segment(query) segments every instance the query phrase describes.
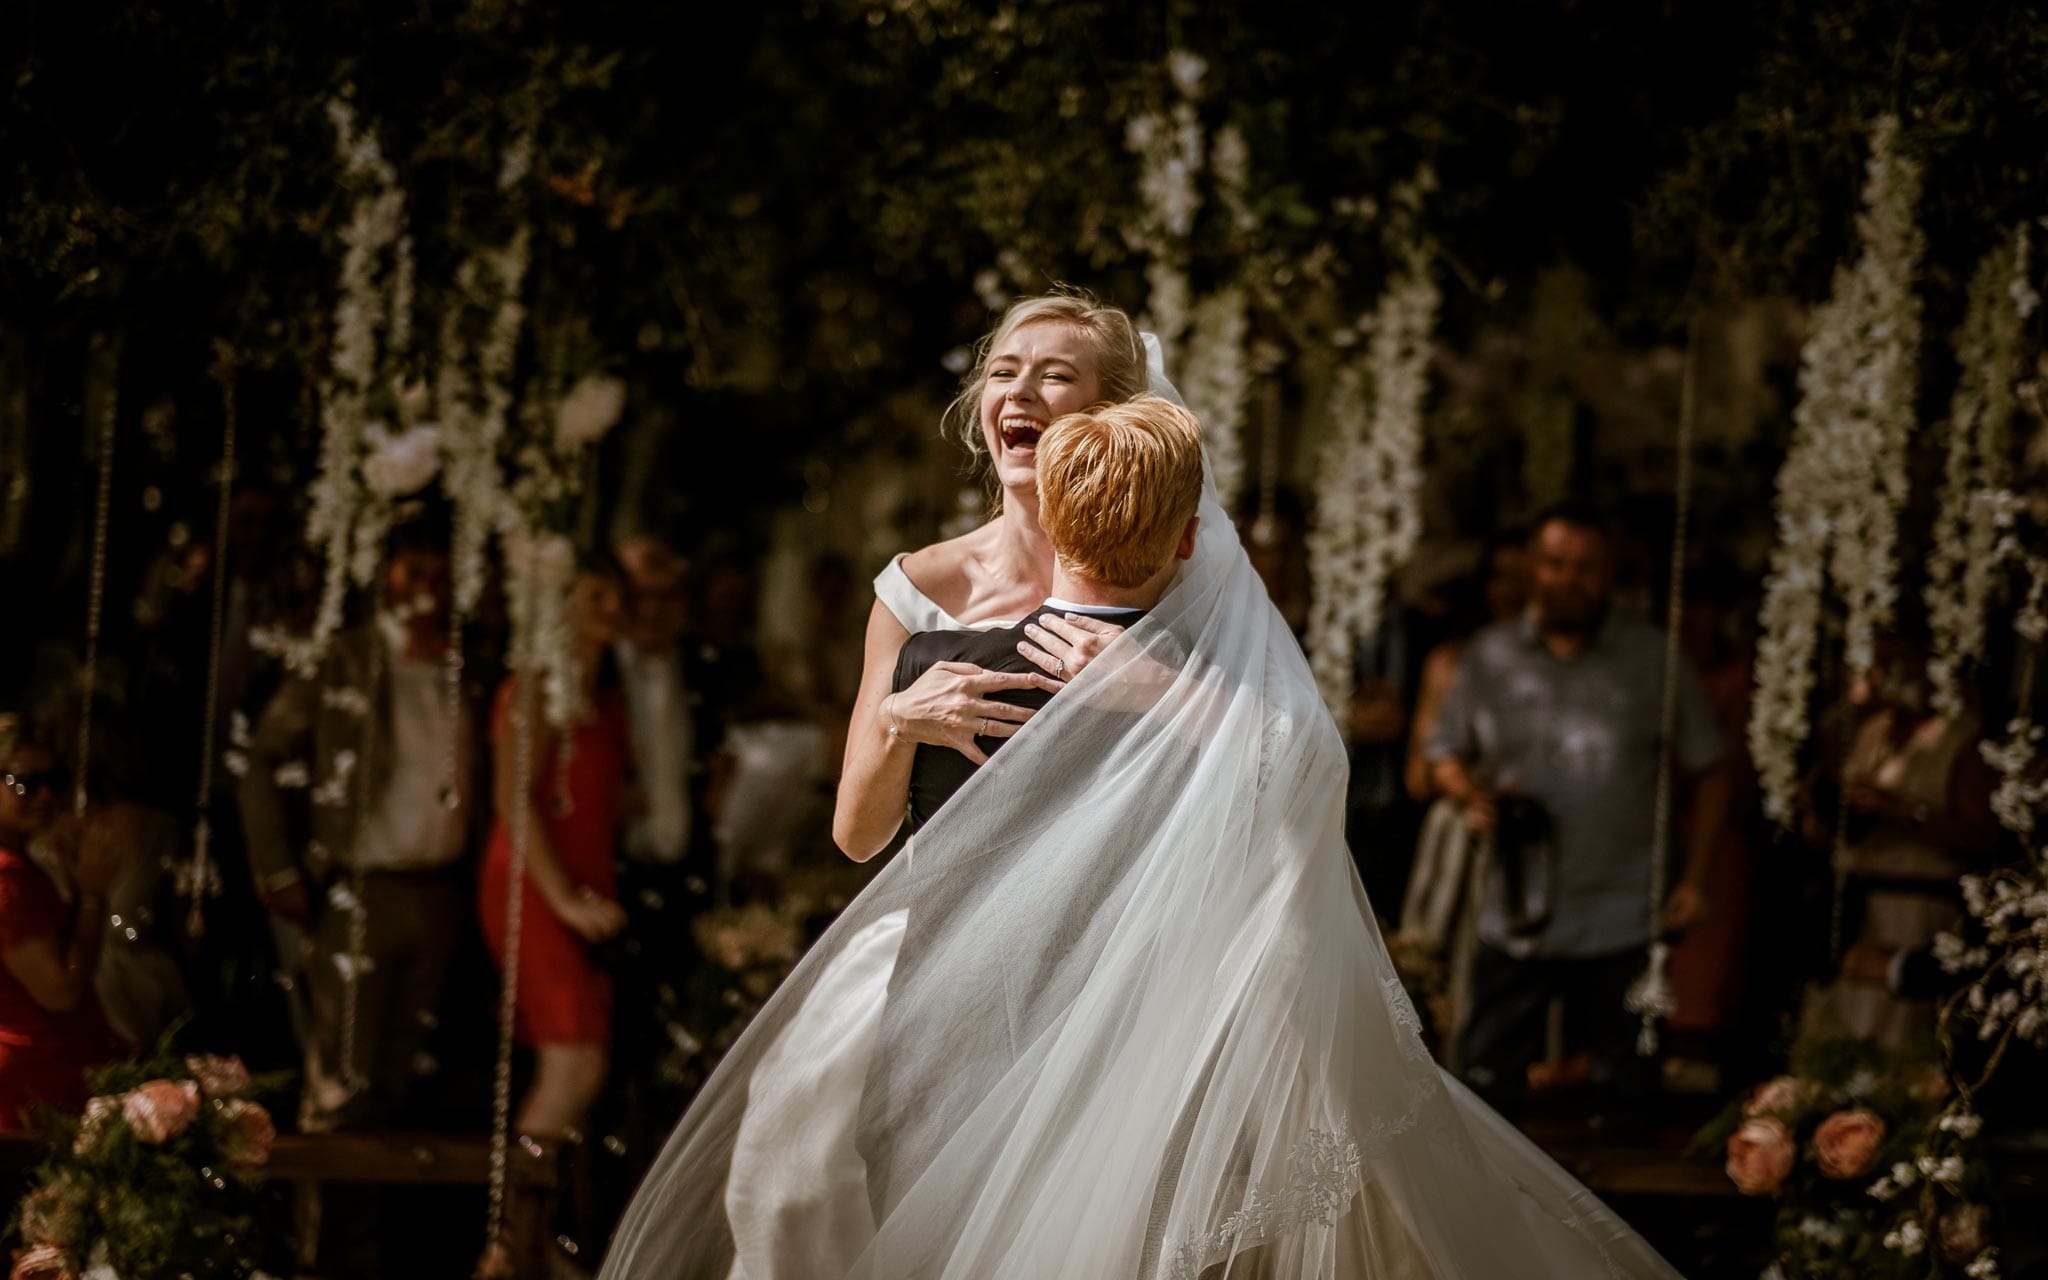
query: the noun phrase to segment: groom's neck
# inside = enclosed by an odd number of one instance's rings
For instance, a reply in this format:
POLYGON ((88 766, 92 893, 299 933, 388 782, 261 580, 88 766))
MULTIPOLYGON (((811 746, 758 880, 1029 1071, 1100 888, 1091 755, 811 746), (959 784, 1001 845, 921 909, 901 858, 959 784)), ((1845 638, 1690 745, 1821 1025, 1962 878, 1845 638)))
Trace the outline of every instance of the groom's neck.
POLYGON ((1068 572, 1056 559, 1051 595, 1055 598, 1079 604, 1138 610, 1150 610, 1156 605, 1171 582, 1178 562, 1172 559, 1148 581, 1136 587, 1121 587, 1068 572))

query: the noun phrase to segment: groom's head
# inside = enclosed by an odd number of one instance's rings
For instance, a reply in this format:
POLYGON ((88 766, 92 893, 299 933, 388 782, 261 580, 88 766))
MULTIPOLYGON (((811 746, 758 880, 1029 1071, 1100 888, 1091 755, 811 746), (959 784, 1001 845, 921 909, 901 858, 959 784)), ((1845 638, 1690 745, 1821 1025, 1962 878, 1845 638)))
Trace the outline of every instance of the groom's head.
POLYGON ((1038 442, 1036 459, 1041 525, 1054 549, 1059 571, 1069 579, 1120 593, 1165 586, 1178 560, 1192 556, 1203 477, 1199 422, 1187 410, 1156 396, 1142 395, 1132 400, 1070 415, 1053 422, 1038 442))

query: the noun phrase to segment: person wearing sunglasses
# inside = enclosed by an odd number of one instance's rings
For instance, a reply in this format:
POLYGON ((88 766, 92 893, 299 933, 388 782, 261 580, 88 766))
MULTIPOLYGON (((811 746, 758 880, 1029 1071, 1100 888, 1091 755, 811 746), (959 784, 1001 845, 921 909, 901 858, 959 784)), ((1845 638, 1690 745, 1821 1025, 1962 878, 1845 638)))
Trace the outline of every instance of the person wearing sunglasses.
POLYGON ((0 712, 0 1130, 30 1127, 36 1104, 76 1113, 88 1097, 84 1072, 110 1056, 113 1045, 94 993, 94 977, 107 920, 106 897, 116 864, 101 832, 91 827, 81 832, 71 870, 78 894, 75 907, 67 907, 48 877, 28 856, 28 845, 58 818, 60 782, 52 752, 32 736, 19 716, 0 712))

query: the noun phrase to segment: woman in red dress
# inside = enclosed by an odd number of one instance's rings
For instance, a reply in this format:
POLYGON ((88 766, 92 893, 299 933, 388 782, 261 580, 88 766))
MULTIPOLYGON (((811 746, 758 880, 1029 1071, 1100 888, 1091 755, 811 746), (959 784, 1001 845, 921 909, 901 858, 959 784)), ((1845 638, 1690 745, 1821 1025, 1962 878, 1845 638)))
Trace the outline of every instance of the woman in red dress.
POLYGON ((27 735, 18 716, 0 714, 0 1131, 28 1128, 37 1102, 72 1114, 82 1110, 87 1096, 84 1072, 112 1057, 116 1046, 100 1011, 93 984, 106 922, 106 895, 117 864, 98 823, 81 830, 71 872, 79 892, 75 910, 63 902, 47 875, 27 857, 29 841, 53 822, 57 808, 58 779, 53 753, 27 735))
POLYGON ((526 691, 519 676, 508 677, 499 690, 493 720, 497 816, 480 875, 480 904, 486 941, 503 971, 516 806, 525 805, 526 845, 516 1002, 518 1038, 536 1050, 536 1075, 516 1118, 521 1134, 551 1140, 579 1128, 603 1088, 608 1066, 612 997, 611 981, 591 958, 590 947, 620 932, 627 919, 616 898, 613 856, 631 761, 626 712, 618 692, 599 679, 622 620, 622 585, 607 572, 584 572, 573 586, 568 604, 573 649, 582 678, 576 719, 566 730, 549 723, 545 690, 526 691), (519 776, 517 714, 532 714, 531 767, 525 779, 519 776))

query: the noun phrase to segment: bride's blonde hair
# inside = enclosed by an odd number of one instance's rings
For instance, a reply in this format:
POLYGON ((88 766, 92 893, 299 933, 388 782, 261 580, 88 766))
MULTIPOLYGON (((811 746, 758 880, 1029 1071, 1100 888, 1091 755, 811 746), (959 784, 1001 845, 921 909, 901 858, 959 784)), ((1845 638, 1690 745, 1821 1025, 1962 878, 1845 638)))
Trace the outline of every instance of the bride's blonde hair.
POLYGON ((1129 400, 1147 388, 1146 352, 1135 324, 1123 309, 1103 303, 1084 291, 1062 286, 1047 294, 1021 299, 1010 306, 994 329, 976 344, 974 363, 963 380, 960 391, 941 417, 944 429, 958 439, 977 467, 988 454, 979 411, 991 353, 1018 330, 1029 324, 1055 322, 1071 325, 1084 336, 1094 354, 1101 401, 1113 403, 1129 400))

